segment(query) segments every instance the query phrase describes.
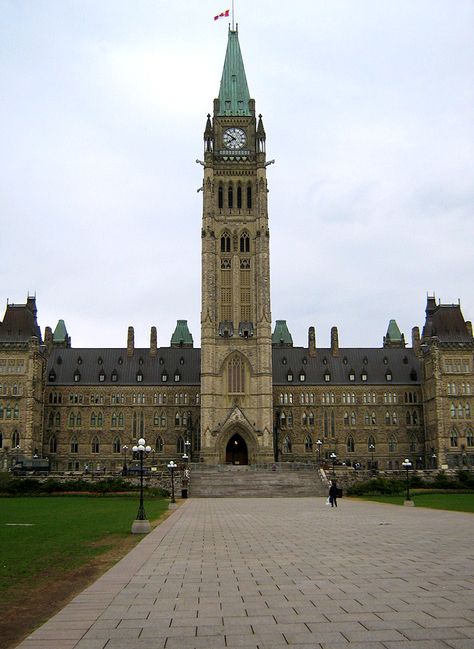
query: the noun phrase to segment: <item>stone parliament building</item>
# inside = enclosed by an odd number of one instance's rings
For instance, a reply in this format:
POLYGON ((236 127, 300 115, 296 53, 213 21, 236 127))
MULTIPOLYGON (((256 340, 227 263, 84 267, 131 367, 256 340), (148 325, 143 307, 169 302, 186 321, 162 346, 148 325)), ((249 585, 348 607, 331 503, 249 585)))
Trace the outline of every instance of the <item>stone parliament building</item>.
POLYGON ((237 32, 230 29, 219 93, 205 126, 203 164, 201 349, 195 348, 186 321, 179 319, 168 347, 158 347, 156 328, 151 328, 149 348, 135 348, 133 327, 129 327, 126 346, 122 348, 74 348, 63 320, 42 335, 37 322, 36 297, 28 297, 25 305, 8 304, 0 329, 0 470, 7 470, 20 458, 48 458, 52 471, 120 471, 138 437, 144 436, 153 449, 150 463, 158 467, 171 459, 180 460, 187 449, 191 461, 212 464, 260 464, 328 461, 332 454, 345 465, 396 471, 407 456, 417 468, 474 467, 474 429, 471 418, 474 386, 473 362, 474 342, 471 323, 465 321, 459 304, 441 304, 428 296, 424 328, 412 330, 410 347, 393 319, 378 348, 340 348, 337 328, 331 330, 331 348, 318 348, 314 328, 309 326, 307 347, 295 347, 285 320, 271 322, 270 289, 269 223, 267 204, 266 135, 261 115, 256 114, 255 101, 250 98, 237 32))

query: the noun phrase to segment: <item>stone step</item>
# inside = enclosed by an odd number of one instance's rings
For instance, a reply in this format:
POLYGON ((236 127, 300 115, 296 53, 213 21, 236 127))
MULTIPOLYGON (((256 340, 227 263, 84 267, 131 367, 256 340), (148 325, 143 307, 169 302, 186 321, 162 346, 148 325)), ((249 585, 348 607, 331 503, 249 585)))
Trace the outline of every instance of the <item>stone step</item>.
POLYGON ((191 497, 286 497, 323 496, 327 495, 327 486, 322 480, 319 472, 312 468, 300 470, 277 470, 242 466, 238 467, 225 465, 216 467, 202 467, 198 465, 191 468, 191 477, 189 491, 191 497))

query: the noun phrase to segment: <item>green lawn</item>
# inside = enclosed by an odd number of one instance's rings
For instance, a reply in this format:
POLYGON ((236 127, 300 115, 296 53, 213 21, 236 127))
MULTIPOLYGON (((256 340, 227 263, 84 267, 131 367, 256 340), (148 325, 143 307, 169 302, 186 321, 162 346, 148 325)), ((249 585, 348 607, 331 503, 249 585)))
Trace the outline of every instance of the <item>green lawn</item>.
MULTIPOLYGON (((35 582, 34 578, 46 575, 53 567, 67 570, 85 563, 92 558, 106 551, 130 535, 131 525, 136 516, 138 507, 138 497, 118 496, 97 497, 91 496, 70 496, 66 497, 22 497, 0 498, 0 599, 13 587, 35 582)), ((168 500, 161 498, 151 498, 144 503, 147 516, 151 521, 159 517, 168 507, 168 500)))
MULTIPOLYGON (((474 494, 465 493, 459 494, 452 493, 448 494, 444 493, 432 493, 418 494, 415 492, 411 497, 415 506, 454 511, 474 513, 474 494)), ((403 505, 405 498, 404 496, 364 496, 363 499, 392 504, 403 505)))

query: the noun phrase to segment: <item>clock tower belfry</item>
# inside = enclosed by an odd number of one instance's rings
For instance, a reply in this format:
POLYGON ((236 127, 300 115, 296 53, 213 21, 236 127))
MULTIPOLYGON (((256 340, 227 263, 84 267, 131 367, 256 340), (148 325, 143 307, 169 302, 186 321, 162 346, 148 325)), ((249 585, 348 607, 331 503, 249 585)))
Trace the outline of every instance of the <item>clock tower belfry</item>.
POLYGON ((273 461, 272 408, 272 357, 269 256, 269 239, 265 143, 266 137, 261 117, 255 118, 255 100, 250 98, 238 37, 238 31, 229 29, 227 49, 218 98, 214 100, 213 116, 208 115, 204 136, 204 161, 202 239, 201 376, 201 457, 205 462, 242 464, 273 461))

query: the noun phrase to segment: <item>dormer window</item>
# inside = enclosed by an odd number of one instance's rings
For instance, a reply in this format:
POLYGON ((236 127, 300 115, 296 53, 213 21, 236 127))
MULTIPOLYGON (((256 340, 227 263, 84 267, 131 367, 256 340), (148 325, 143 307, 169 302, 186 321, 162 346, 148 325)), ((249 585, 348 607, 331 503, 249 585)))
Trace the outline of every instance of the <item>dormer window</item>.
POLYGON ((343 364, 346 365, 348 364, 348 360, 346 356, 344 356, 343 360, 343 364))
POLYGON ((349 381, 354 382, 355 380, 355 374, 354 370, 351 369, 349 373, 349 381))
POLYGON ((74 374, 74 382, 80 382, 81 378, 81 375, 79 371, 77 369, 74 374))
POLYGON ((139 382, 143 382, 143 374, 141 370, 139 370, 136 375, 136 381, 139 382))
POLYGON ((139 360, 139 365, 142 366, 144 362, 144 361, 142 357, 140 357, 139 360))
POLYGON ((412 368, 412 369, 410 373, 410 380, 413 381, 417 381, 417 374, 416 370, 412 368))
POLYGON ((366 365, 368 364, 368 360, 367 356, 364 356, 363 360, 363 364, 366 365))
POLYGON ((161 376, 162 383, 163 382, 167 382, 169 376, 166 370, 165 369, 161 376))
POLYGON ((176 382, 180 382, 181 378, 181 376, 179 372, 177 370, 174 375, 174 381, 176 382))
POLYGON ((104 382, 106 377, 106 375, 103 368, 99 374, 99 382, 104 382))
POLYGON ((305 382, 306 380, 306 375, 304 371, 300 371, 299 378, 300 382, 305 382))
POLYGON ((185 362, 183 357, 181 357, 179 361, 180 365, 184 365, 184 361, 185 362))
POLYGON ((287 374, 287 381, 289 382, 293 382, 293 373, 290 369, 287 374))
POLYGON ((326 382, 330 382, 331 380, 331 375, 329 371, 330 370, 326 370, 326 372, 324 374, 324 381, 326 382))
POLYGON ((387 370, 385 377, 387 382, 391 382, 392 380, 392 374, 390 370, 387 370))
POLYGON ((55 369, 52 369, 49 374, 48 378, 49 382, 55 382, 56 380, 56 374, 54 370, 55 369))
POLYGON ((368 380, 368 376, 366 372, 364 370, 361 375, 361 379, 364 383, 365 382, 368 380))
POLYGON ((111 381, 113 382, 117 382, 118 380, 118 374, 116 370, 114 369, 111 375, 111 381))
POLYGON ((302 361, 303 365, 307 365, 307 357, 305 357, 307 356, 303 357, 302 361))

